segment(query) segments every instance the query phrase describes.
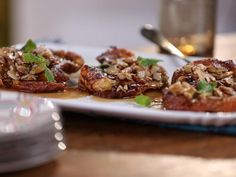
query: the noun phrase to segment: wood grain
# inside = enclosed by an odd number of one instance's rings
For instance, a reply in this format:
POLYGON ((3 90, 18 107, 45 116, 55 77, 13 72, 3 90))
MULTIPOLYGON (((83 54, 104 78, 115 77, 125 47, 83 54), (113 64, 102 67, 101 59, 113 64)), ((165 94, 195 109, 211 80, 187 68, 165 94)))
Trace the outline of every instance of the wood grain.
POLYGON ((235 149, 236 143, 236 138, 232 136, 228 136, 188 132, 159 128, 155 125, 151 123, 125 120, 120 120, 109 118, 86 116, 82 114, 77 114, 69 112, 64 112, 65 125, 65 133, 67 140, 68 149, 59 156, 55 161, 43 166, 20 172, 2 175, 6 177, 23 177, 31 176, 38 177, 43 176, 62 177, 67 176, 110 177, 127 176, 164 177, 201 176, 212 177, 217 174, 221 176, 234 176, 236 165, 236 153, 235 149))

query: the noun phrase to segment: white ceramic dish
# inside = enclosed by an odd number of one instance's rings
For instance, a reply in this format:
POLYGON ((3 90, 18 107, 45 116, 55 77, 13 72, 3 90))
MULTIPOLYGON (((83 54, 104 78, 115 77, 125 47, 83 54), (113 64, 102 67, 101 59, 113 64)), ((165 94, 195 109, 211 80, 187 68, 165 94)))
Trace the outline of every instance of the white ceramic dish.
MULTIPOLYGON (((179 123, 195 124, 204 125, 212 125, 216 126, 236 124, 236 112, 232 113, 221 113, 223 112, 215 113, 195 112, 177 111, 159 110, 157 109, 140 107, 133 102, 125 102, 121 100, 108 102, 102 102, 98 101, 91 96, 86 96, 86 97, 71 99, 52 99, 52 101, 64 109, 69 109, 74 111, 91 113, 96 114, 101 114, 109 116, 113 116, 123 118, 136 119, 158 121, 158 122, 179 123)), ((97 65, 95 57, 108 49, 102 48, 83 47, 77 46, 71 46, 59 44, 47 44, 48 47, 54 49, 62 49, 69 50, 77 52, 83 56, 86 64, 93 65, 97 65)), ((163 60, 160 64, 166 69, 170 78, 176 68, 181 66, 186 63, 174 57, 165 55, 157 54, 149 54, 145 53, 135 52, 137 56, 141 56, 151 58, 157 58, 163 60)))
POLYGON ((0 91, 0 164, 0 173, 16 171, 31 168, 46 163, 55 159, 59 153, 65 146, 63 142, 62 129, 58 108, 53 105, 52 102, 45 99, 40 99, 24 93, 14 92, 0 91))

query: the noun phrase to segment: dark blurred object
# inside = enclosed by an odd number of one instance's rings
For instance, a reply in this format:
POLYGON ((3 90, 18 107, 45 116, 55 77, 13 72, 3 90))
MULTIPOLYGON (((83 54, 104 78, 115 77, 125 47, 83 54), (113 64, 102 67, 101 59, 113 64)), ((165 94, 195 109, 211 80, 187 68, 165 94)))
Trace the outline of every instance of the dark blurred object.
POLYGON ((0 0, 0 46, 5 46, 9 44, 9 11, 10 1, 8 0, 0 0))
POLYGON ((213 56, 213 55, 215 28, 216 7, 217 1, 215 0, 191 0, 193 1, 185 0, 160 0, 159 13, 159 24, 160 32, 173 44, 186 55, 191 56, 213 56))

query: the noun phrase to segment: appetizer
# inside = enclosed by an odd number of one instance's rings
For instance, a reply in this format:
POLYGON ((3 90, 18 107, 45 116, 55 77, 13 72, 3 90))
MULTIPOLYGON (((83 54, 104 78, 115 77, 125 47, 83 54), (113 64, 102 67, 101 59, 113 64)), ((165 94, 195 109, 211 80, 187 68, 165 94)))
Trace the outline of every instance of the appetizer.
POLYGON ((69 74, 75 73, 80 69, 84 62, 82 57, 72 52, 61 51, 55 51, 48 49, 43 46, 37 46, 31 39, 20 49, 13 47, 8 47, 0 48, 0 88, 10 88, 18 91, 29 92, 54 92, 62 90, 66 87, 66 83, 69 79, 69 74))
POLYGON ((222 61, 215 59, 204 59, 192 62, 175 71, 173 75, 170 87, 164 91, 163 104, 166 109, 175 110, 197 111, 216 112, 227 112, 236 111, 236 65, 230 60, 226 61, 222 61))
POLYGON ((104 53, 98 56, 97 60, 100 64, 100 66, 96 66, 94 67, 86 65, 83 66, 80 71, 79 82, 80 83, 79 88, 88 91, 90 94, 102 97, 109 98, 126 98, 133 97, 151 89, 160 90, 167 86, 168 86, 168 77, 164 68, 157 64, 161 60, 147 58, 137 57, 131 52, 125 49, 115 48, 117 47, 112 47, 104 53))

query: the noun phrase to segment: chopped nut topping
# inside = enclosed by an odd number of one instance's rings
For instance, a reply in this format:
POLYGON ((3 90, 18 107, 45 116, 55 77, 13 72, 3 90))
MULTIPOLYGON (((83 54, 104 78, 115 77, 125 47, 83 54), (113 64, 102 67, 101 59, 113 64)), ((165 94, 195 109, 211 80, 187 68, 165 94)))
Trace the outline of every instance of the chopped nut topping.
POLYGON ((92 86, 94 90, 98 91, 102 91, 111 90, 113 86, 115 83, 115 81, 107 78, 108 77, 104 77, 104 78, 96 80, 96 81, 92 86))
POLYGON ((99 63, 101 64, 100 67, 94 67, 98 69, 91 69, 94 68, 87 65, 81 68, 80 77, 80 82, 83 86, 86 89, 92 94, 104 97, 115 98, 133 97, 144 92, 145 91, 151 89, 161 89, 168 85, 168 77, 165 70, 155 62, 151 65, 147 66, 141 65, 137 57, 131 52, 125 49, 121 49, 113 47, 104 53, 103 53, 96 58, 99 63), (110 79, 108 86, 103 87, 100 89, 98 88, 101 82, 106 82, 97 77, 97 73, 101 73, 102 77, 110 79), (95 87, 93 86, 96 82, 95 87), (91 76, 88 78, 87 76, 91 76))
POLYGON ((216 80, 214 76, 207 72, 206 69, 208 67, 203 66, 205 65, 200 64, 199 65, 193 66, 193 73, 197 75, 200 81, 201 80, 206 80, 208 82, 214 81, 216 80))
POLYGON ((178 81, 179 82, 177 82, 169 87, 169 91, 176 95, 183 95, 190 99, 192 99, 194 94, 198 91, 192 86, 186 82, 182 82, 182 83, 178 81))
POLYGON ((174 84, 170 86, 169 91, 175 94, 180 94, 184 95, 189 98, 191 98, 194 94, 196 98, 197 97, 202 98, 211 97, 217 97, 219 98, 225 96, 231 96, 236 95, 236 78, 234 78, 234 72, 236 68, 234 69, 230 69, 235 66, 233 65, 229 66, 231 67, 225 67, 230 63, 226 63, 222 64, 221 61, 216 60, 216 64, 214 60, 202 60, 203 62, 202 63, 196 62, 197 63, 194 62, 187 64, 181 68, 176 70, 174 76, 177 77, 174 84), (206 92, 208 91, 203 92, 195 90, 196 93, 194 93, 194 89, 190 89, 190 86, 197 88, 198 84, 203 81, 207 83, 209 87, 212 87, 212 84, 216 84, 215 85, 211 92, 206 92), (188 92, 190 93, 184 93, 186 92, 184 91, 188 92))
POLYGON ((146 73, 144 70, 143 71, 139 71, 137 72, 137 76, 140 78, 144 78, 146 73))
POLYGON ((224 93, 224 94, 232 96, 235 95, 236 92, 233 90, 234 89, 230 87, 220 86, 218 89, 224 93))
POLYGON ((154 80, 159 81, 162 79, 162 74, 160 73, 154 73, 153 76, 154 80))
POLYGON ((24 91, 34 92, 38 92, 39 89, 39 92, 53 91, 61 90, 66 85, 63 83, 69 80, 68 74, 77 72, 83 63, 83 59, 80 57, 81 65, 77 64, 79 56, 72 52, 59 51, 61 52, 51 50, 43 46, 39 46, 35 45, 29 52, 24 50, 25 45, 22 49, 18 49, 14 47, 6 47, 0 48, 0 79, 2 83, 1 87, 9 88, 10 87, 20 91, 19 87, 13 88, 17 85, 24 88, 24 91), (56 82, 62 84, 48 84, 56 88, 51 88, 43 86, 42 82, 56 82), (32 86, 23 87, 29 83, 28 81, 39 81, 31 83, 36 85, 32 86), (44 88, 40 91, 39 85, 44 88), (38 83, 41 82, 41 85, 38 83), (77 59, 75 62, 75 58, 77 59))

